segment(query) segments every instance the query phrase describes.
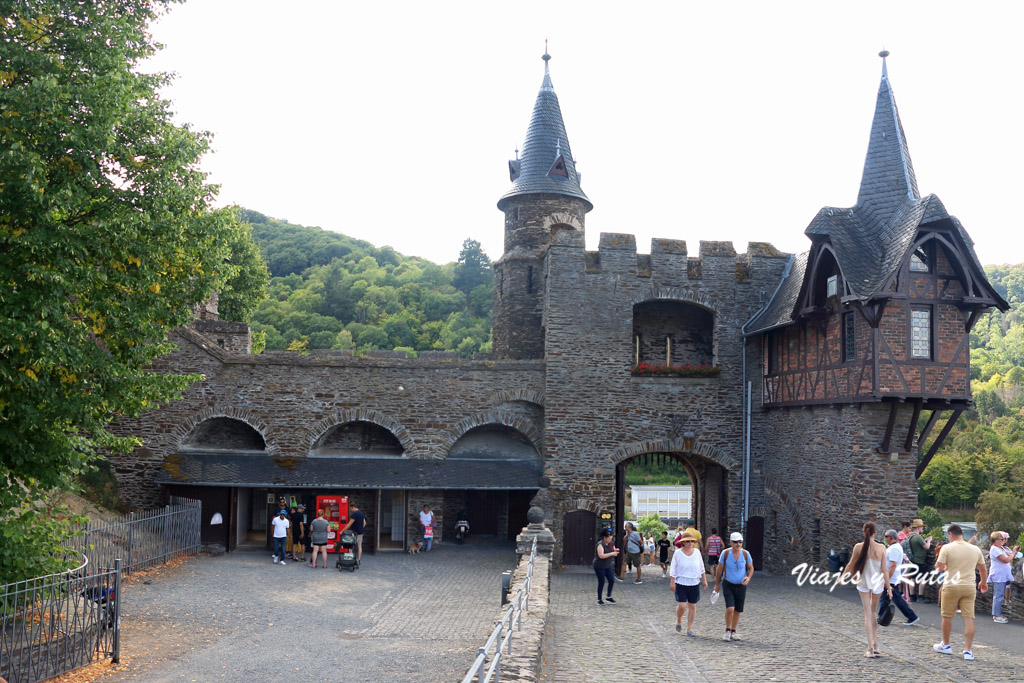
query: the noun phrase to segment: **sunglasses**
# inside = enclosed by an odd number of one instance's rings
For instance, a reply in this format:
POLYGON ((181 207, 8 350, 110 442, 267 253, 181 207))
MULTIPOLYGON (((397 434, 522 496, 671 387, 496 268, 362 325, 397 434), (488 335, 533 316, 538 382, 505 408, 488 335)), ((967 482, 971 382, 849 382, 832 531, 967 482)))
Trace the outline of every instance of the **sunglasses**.
POLYGON ((743 542, 741 541, 730 541, 730 543, 735 544, 739 544, 743 542))

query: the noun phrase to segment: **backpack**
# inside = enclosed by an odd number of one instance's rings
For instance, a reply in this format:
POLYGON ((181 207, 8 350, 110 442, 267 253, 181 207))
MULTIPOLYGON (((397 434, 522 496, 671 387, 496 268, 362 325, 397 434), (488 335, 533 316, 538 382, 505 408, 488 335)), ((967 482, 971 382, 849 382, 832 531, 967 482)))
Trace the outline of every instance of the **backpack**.
POLYGON ((913 557, 913 552, 912 547, 910 543, 910 536, 900 541, 900 545, 903 551, 904 556, 908 561, 912 561, 913 557))

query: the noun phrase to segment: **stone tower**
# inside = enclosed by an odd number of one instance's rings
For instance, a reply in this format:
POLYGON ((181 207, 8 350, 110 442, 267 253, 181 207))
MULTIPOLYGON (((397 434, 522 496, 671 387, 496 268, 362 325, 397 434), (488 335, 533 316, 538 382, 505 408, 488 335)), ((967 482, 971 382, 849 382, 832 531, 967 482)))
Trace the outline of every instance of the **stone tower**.
POLYGON ((557 96, 553 88, 548 67, 550 56, 544 53, 545 74, 535 105, 520 158, 508 161, 512 187, 496 204, 505 216, 504 254, 495 264, 495 298, 493 318, 493 350, 499 358, 519 359, 542 358, 544 354, 543 298, 545 286, 544 258, 553 230, 584 231, 585 214, 594 207, 580 187, 580 180, 570 148, 557 96))

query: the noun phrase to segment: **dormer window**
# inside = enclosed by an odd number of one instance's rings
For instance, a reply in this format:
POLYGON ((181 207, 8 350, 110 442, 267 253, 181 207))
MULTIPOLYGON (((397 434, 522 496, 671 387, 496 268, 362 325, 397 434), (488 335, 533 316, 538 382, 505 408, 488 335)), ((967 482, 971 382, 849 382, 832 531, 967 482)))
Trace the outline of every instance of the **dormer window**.
POLYGON ((826 285, 826 297, 832 297, 838 295, 838 275, 833 275, 827 278, 826 285))
POLYGON ((927 255, 923 248, 917 248, 910 258, 909 268, 911 272, 915 272, 926 273, 930 272, 927 255))
POLYGON ((552 166, 547 175, 555 176, 556 175, 565 177, 569 177, 563 155, 559 155, 552 166))

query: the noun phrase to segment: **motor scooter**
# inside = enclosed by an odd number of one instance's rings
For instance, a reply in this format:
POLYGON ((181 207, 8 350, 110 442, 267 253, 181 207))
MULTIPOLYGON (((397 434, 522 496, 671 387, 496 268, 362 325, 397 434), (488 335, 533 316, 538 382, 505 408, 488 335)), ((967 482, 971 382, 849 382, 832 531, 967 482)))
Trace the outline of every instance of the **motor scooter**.
POLYGON ((458 520, 455 527, 456 533, 456 542, 459 544, 463 544, 469 532, 469 523, 465 520, 458 520))

